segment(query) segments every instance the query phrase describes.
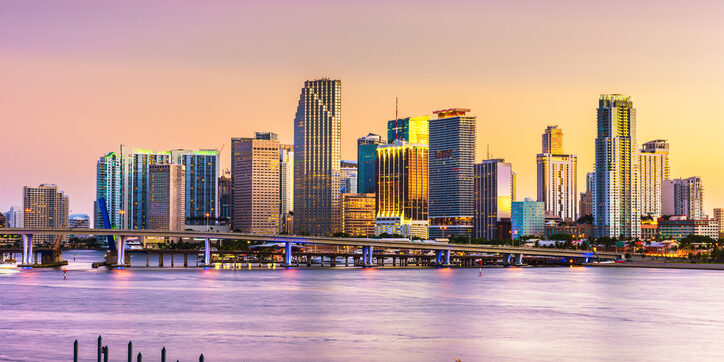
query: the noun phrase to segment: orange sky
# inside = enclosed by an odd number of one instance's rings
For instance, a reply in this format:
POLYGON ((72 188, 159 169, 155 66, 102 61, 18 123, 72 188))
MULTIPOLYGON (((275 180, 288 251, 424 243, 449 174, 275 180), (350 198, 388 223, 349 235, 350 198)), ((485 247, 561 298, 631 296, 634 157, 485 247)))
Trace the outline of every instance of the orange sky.
POLYGON ((703 177, 706 214, 714 207, 724 207, 724 101, 724 1, 620 1, 598 2, 562 1, 448 1, 444 2, 268 1, 261 5, 253 2, 130 1, 113 4, 94 1, 7 1, 0 3, 0 142, 4 151, 0 167, 0 211, 21 203, 22 186, 55 182, 70 196, 72 213, 91 213, 95 190, 95 162, 101 155, 125 145, 163 150, 174 148, 218 148, 226 144, 221 165, 229 165, 229 138, 253 135, 254 131, 277 131, 283 143, 292 141, 292 121, 303 80, 326 76, 343 80, 343 159, 356 159, 356 139, 369 132, 382 133, 394 113, 394 98, 400 98, 400 115, 423 115, 440 108, 467 107, 478 117, 478 161, 484 157, 487 143, 494 157, 506 157, 518 174, 518 198, 535 197, 535 154, 540 151, 540 135, 547 124, 558 124, 565 132, 565 151, 579 155, 579 189, 584 188, 585 173, 592 170, 596 99, 600 93, 623 93, 632 96, 638 113, 638 142, 664 138, 671 142, 672 177, 703 177))

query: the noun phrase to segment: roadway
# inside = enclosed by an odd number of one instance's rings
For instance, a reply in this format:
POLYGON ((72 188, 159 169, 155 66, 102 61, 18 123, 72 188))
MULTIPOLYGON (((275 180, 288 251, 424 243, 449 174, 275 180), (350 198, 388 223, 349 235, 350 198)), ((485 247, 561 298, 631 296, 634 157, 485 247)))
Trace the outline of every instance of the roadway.
MULTIPOLYGON (((0 234, 15 235, 30 235, 34 234, 57 235, 90 235, 97 236, 112 235, 124 237, 154 237, 195 239, 230 240, 244 240, 271 243, 300 243, 335 246, 344 246, 367 247, 390 249, 446 251, 487 254, 485 253, 518 254, 555 257, 592 257, 593 253, 586 250, 579 250, 544 248, 488 245, 462 244, 450 244, 446 243, 406 241, 398 239, 342 238, 315 236, 281 235, 270 235, 229 232, 179 231, 151 230, 93 229, 70 228, 58 229, 28 228, 0 228, 0 234)), ((623 254, 610 252, 597 252, 599 258, 610 259, 622 258, 623 254)))

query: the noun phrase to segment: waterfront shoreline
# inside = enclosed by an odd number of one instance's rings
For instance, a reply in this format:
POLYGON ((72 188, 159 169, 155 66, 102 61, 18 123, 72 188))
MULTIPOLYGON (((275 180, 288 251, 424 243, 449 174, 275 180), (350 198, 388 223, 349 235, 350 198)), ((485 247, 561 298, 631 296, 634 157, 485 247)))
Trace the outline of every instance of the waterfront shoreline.
POLYGON ((724 271, 724 264, 687 263, 678 263, 656 262, 642 262, 607 263, 603 264, 594 263, 584 264, 584 266, 603 267, 618 267, 641 268, 675 269, 702 270, 719 270, 724 271))

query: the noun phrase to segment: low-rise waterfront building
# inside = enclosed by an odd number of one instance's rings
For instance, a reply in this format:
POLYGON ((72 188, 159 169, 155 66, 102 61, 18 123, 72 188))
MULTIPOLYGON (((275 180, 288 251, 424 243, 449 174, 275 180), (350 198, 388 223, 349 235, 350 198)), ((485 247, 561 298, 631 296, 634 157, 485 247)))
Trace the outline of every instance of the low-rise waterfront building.
POLYGON ((691 235, 706 236, 716 240, 719 236, 719 225, 718 221, 711 219, 698 219, 700 220, 689 219, 685 216, 679 215, 677 216, 671 216, 668 220, 662 219, 658 221, 660 237, 663 239, 670 239, 668 238, 679 240, 691 235))
POLYGON ((375 207, 375 194, 342 194, 343 227, 344 233, 353 236, 367 237, 374 236, 375 232, 375 222, 376 218, 375 207))

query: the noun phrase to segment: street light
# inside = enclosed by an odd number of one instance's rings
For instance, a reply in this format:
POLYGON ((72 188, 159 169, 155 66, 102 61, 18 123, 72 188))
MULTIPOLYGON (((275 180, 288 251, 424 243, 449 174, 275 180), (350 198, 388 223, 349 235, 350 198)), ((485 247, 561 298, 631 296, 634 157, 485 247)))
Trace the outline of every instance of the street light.
POLYGON ((119 210, 119 214, 121 215, 121 229, 125 229, 125 217, 124 219, 125 210, 119 210))
POLYGON ((206 230, 208 233, 209 229, 209 221, 210 213, 207 212, 205 215, 206 217, 206 230))

